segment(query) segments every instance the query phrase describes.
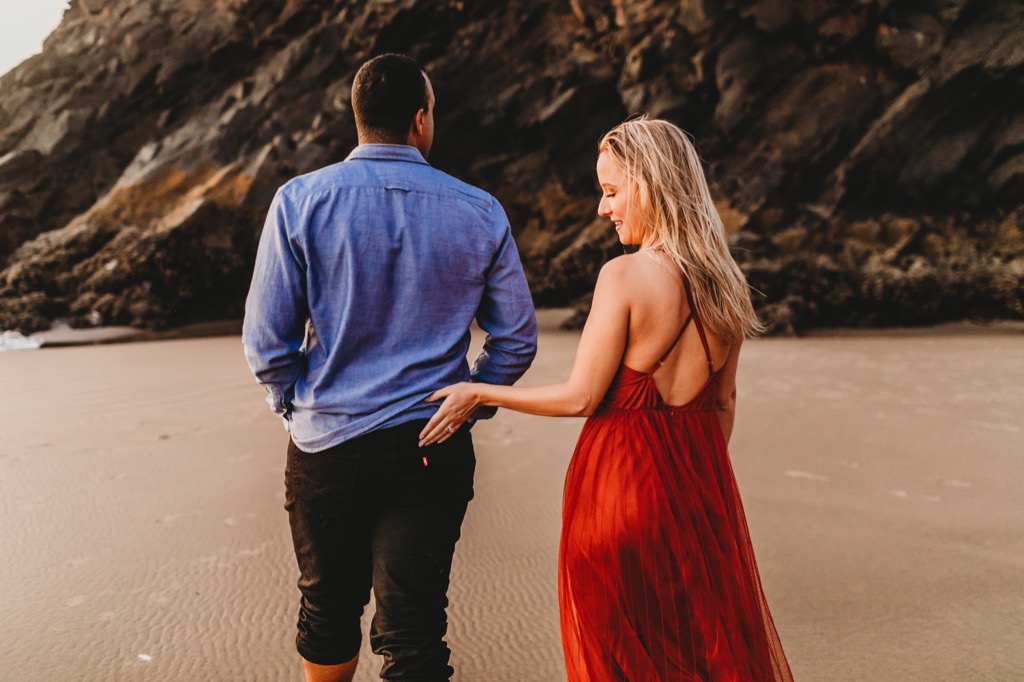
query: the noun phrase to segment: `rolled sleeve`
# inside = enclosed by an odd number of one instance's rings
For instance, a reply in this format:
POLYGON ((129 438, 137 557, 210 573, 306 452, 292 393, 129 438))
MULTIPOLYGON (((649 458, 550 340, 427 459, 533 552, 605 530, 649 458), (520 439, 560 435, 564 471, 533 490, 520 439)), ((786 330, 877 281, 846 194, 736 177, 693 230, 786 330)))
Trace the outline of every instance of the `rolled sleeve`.
POLYGON ((476 319, 478 324, 487 334, 483 347, 472 368, 471 375, 473 381, 509 385, 518 380, 531 365, 537 351, 537 328, 533 303, 516 246, 504 211, 495 200, 493 212, 495 221, 501 226, 502 237, 487 277, 483 295, 476 319))
POLYGON ((304 257, 301 249, 291 236, 289 228, 295 221, 295 212, 283 191, 278 191, 271 205, 260 240, 252 281, 246 302, 242 336, 246 361, 257 380, 269 393, 267 400, 275 413, 287 417, 302 359, 301 350, 305 335, 305 324, 308 314, 304 257))

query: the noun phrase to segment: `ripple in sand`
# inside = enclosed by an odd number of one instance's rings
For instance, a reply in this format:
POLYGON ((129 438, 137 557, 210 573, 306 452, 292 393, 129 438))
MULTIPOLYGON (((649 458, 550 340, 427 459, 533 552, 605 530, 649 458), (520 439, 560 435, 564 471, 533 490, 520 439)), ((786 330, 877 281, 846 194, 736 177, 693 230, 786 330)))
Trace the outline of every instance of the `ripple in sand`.
POLYGON ((820 482, 830 482, 830 477, 810 472, 798 470, 786 470, 782 473, 788 477, 813 481, 820 482))
POLYGON ((932 495, 915 495, 904 489, 893 489, 888 491, 888 496, 898 499, 906 500, 915 499, 921 501, 932 503, 936 503, 941 502, 941 497, 932 495))
POLYGON ((192 512, 182 512, 174 514, 168 514, 156 520, 157 523, 161 523, 168 524, 173 523, 182 518, 201 516, 205 515, 205 512, 201 511, 196 511, 192 512))
POLYGON ((970 424, 980 428, 991 430, 1001 431, 1011 433, 1021 433, 1021 427, 1012 424, 971 420, 970 424))
POLYGON ((966 489, 971 487, 971 483, 967 481, 959 480, 947 480, 942 482, 944 485, 957 488, 966 489))

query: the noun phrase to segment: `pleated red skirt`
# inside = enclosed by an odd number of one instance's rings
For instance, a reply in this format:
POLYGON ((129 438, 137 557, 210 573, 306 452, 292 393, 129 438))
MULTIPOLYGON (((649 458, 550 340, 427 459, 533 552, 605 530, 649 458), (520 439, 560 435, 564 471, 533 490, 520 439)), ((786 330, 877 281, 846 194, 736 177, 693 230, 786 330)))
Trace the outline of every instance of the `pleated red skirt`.
POLYGON ((636 682, 708 680, 743 681, 793 680, 762 590, 741 502, 714 406, 718 374, 713 374, 693 401, 681 406, 665 405, 650 375, 622 366, 600 409, 585 422, 566 476, 559 562, 559 598, 562 638, 569 682, 627 681, 636 682))

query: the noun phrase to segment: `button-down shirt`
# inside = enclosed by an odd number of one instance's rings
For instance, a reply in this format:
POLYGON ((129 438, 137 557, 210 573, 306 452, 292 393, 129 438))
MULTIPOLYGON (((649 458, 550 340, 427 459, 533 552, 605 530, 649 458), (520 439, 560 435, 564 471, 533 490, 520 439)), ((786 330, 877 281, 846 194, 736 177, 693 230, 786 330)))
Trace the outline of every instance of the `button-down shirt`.
POLYGON ((268 390, 270 407, 284 418, 294 443, 305 451, 316 452, 363 434, 433 414, 438 406, 423 400, 438 388, 467 379, 511 385, 529 368, 536 350, 536 324, 531 298, 507 218, 496 198, 433 168, 411 145, 359 145, 345 161, 292 180, 279 189, 273 201, 261 237, 245 315, 242 338, 246 359, 257 380, 268 390), (471 371, 466 360, 473 319, 487 334, 484 346, 471 371))

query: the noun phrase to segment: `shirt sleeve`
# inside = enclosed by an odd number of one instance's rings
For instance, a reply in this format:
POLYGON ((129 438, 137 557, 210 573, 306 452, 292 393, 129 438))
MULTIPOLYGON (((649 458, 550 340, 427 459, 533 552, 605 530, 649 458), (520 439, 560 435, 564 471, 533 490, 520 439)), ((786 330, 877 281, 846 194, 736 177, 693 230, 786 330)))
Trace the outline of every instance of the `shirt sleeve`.
POLYGON ((257 380, 269 393, 267 400, 273 411, 287 419, 290 413, 290 403, 294 396, 294 386, 300 370, 308 309, 306 289, 306 264, 301 250, 292 235, 292 230, 299 222, 299 214, 290 204, 283 191, 279 190, 272 203, 260 239, 252 281, 246 302, 242 336, 246 361, 257 380))
MULTIPOLYGON (((486 279, 484 292, 476 318, 478 325, 487 333, 483 348, 472 369, 471 376, 472 381, 509 385, 518 380, 531 365, 537 351, 537 328, 533 303, 506 214, 495 199, 492 212, 496 226, 500 229, 501 238, 486 279)), ((491 415, 482 410, 476 417, 483 418, 491 415)))

